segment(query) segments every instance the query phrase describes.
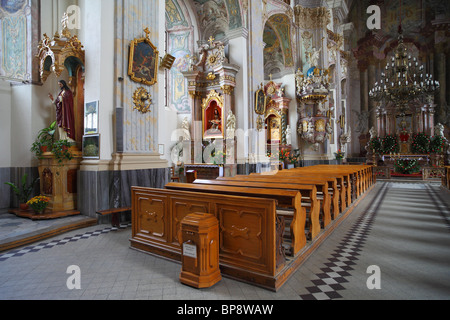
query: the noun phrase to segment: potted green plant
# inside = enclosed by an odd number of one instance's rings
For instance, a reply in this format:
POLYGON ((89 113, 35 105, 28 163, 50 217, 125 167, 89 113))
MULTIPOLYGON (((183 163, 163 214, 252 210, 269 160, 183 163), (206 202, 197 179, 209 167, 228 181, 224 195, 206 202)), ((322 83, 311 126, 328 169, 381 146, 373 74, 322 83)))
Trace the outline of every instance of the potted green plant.
POLYGON ((9 185, 18 198, 19 202, 19 206, 21 210, 27 210, 28 208, 27 203, 30 198, 36 183, 38 182, 40 178, 39 177, 33 180, 31 184, 27 184, 28 175, 24 174, 22 177, 20 186, 16 186, 14 183, 10 182, 5 182, 5 184, 9 185))
POLYGON ((52 151, 52 149, 55 139, 55 135, 57 126, 57 122, 55 120, 50 126, 39 131, 38 135, 35 141, 32 146, 30 151, 34 153, 35 154, 37 158, 41 158, 43 153, 52 151))
POLYGON ((66 160, 70 160, 69 161, 73 159, 73 155, 70 150, 70 147, 72 147, 72 143, 67 140, 58 140, 53 143, 52 148, 52 152, 55 157, 59 163, 61 163, 66 160))

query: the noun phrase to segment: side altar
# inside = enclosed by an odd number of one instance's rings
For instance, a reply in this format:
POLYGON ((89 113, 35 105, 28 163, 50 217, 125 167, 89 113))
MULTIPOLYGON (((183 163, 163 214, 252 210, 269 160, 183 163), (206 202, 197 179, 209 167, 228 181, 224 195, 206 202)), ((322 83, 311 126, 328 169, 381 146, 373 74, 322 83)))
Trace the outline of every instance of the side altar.
POLYGON ((38 54, 34 57, 39 65, 40 82, 44 83, 52 73, 57 77, 60 90, 57 96, 48 95, 51 100, 51 108, 56 109, 56 120, 47 128, 41 130, 37 135, 36 140, 31 149, 39 160, 38 170, 40 181, 40 194, 50 199, 49 203, 42 213, 36 213, 31 210, 10 210, 18 216, 38 220, 52 219, 81 214, 77 209, 77 178, 83 156, 82 152, 85 127, 84 109, 85 53, 84 48, 76 35, 72 35, 67 27, 68 17, 66 12, 61 22, 62 28, 61 32, 56 31, 51 39, 46 33, 38 45, 38 54))
POLYGON ((200 45, 198 55, 194 54, 191 59, 188 71, 182 73, 187 80, 190 99, 191 111, 190 120, 187 116, 182 124, 180 141, 172 149, 172 161, 179 166, 184 166, 185 170, 196 170, 202 176, 217 177, 224 172, 235 175, 236 165, 236 124, 234 91, 236 84, 236 76, 239 71, 239 66, 229 63, 228 54, 228 45, 216 40, 211 37, 207 42, 200 45))

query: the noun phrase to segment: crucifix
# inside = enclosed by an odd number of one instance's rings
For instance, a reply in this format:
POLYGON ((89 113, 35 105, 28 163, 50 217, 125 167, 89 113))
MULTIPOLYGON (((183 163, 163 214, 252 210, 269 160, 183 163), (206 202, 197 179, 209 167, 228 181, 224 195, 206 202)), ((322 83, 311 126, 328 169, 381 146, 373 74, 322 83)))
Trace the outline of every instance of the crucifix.
POLYGON ((211 36, 208 41, 209 42, 211 47, 213 46, 213 42, 215 41, 214 37, 211 36))
POLYGON ((146 34, 146 38, 149 39, 150 37, 151 32, 150 31, 148 28, 148 27, 144 29, 144 31, 146 34))

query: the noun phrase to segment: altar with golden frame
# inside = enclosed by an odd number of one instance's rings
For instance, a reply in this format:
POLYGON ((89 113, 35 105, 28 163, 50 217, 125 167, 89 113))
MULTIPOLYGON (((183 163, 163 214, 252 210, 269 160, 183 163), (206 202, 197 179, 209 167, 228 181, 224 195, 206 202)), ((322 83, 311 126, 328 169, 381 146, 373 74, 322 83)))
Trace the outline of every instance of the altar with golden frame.
POLYGON ((192 123, 201 123, 201 129, 190 126, 190 141, 185 141, 185 145, 188 144, 191 152, 190 162, 183 165, 194 165, 198 168, 203 166, 202 172, 214 169, 213 176, 217 170, 216 166, 223 166, 226 173, 235 170, 236 165, 235 120, 234 89, 236 85, 236 76, 239 71, 239 66, 230 63, 225 52, 226 48, 225 44, 212 38, 199 47, 199 57, 193 56, 188 70, 182 73, 187 80, 190 99, 192 123), (212 157, 204 157, 204 145, 213 146, 212 157), (195 143, 202 140, 201 144, 195 143), (234 121, 228 120, 234 117, 234 121))

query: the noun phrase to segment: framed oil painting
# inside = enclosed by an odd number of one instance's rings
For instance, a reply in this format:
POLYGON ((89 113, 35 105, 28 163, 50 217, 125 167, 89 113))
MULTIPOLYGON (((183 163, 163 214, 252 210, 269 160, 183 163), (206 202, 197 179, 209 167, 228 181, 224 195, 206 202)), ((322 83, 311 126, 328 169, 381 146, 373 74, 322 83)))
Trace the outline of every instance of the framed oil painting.
POLYGON ((95 101, 93 102, 89 102, 85 104, 84 119, 84 135, 88 135, 97 134, 99 133, 99 117, 98 119, 99 111, 99 101, 95 101))
POLYGON ((256 93, 255 106, 255 112, 260 115, 264 115, 266 111, 267 97, 264 91, 264 88, 261 88, 263 89, 259 89, 256 93))
POLYGON ((150 31, 145 28, 146 37, 133 40, 130 45, 129 68, 128 73, 132 80, 136 82, 151 86, 157 83, 158 66, 159 58, 159 53, 157 49, 150 40, 150 31))
POLYGON ((96 159, 96 160, 100 159, 100 134, 95 134, 97 135, 93 135, 83 136, 82 150, 83 158, 86 159, 96 159))

